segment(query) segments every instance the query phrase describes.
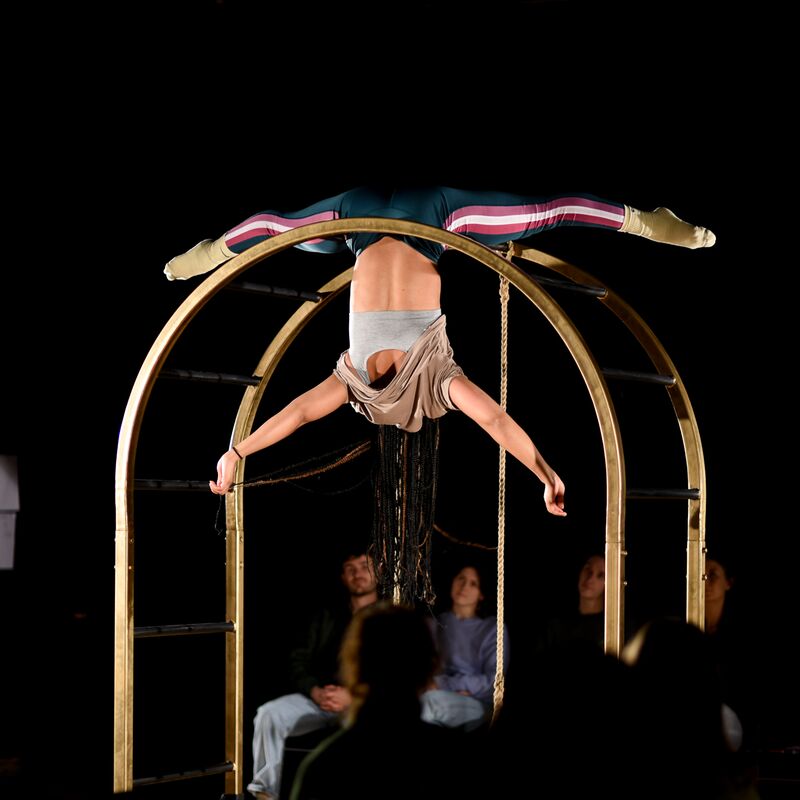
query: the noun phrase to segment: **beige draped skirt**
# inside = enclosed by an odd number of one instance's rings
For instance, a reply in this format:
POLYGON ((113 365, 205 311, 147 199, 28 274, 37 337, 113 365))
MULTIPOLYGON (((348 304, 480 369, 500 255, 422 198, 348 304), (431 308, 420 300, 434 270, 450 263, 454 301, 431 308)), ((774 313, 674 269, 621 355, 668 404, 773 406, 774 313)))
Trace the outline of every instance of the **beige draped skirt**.
POLYGON ((442 315, 427 327, 407 352, 398 372, 387 386, 377 389, 363 382, 357 371, 346 363, 347 350, 339 357, 333 374, 347 387, 349 400, 353 408, 375 424, 395 426, 409 432, 419 432, 424 417, 435 419, 441 417, 449 410, 456 410, 449 397, 449 383, 455 377, 465 373, 453 360, 453 351, 446 334, 446 316, 442 315))

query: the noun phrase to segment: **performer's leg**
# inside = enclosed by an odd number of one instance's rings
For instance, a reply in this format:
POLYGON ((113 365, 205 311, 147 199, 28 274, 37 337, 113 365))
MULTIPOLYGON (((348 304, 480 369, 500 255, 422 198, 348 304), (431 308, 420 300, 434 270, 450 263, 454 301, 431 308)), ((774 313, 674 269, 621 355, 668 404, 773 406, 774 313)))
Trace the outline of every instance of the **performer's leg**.
POLYGON ((620 203, 585 194, 576 194, 554 197, 539 197, 497 192, 473 192, 443 187, 438 190, 441 200, 438 212, 443 216, 436 223, 448 230, 466 235, 489 246, 495 246, 508 241, 523 239, 552 228, 567 226, 578 226, 600 228, 639 235, 661 242, 692 248, 708 247, 714 244, 715 238, 711 231, 685 222, 666 209, 659 208, 652 212, 643 212, 620 203))
POLYGON ((448 727, 461 727, 465 730, 472 730, 480 726, 487 717, 487 711, 483 704, 473 697, 456 692, 436 689, 425 691, 421 697, 422 712, 420 717, 423 721, 448 727))
MULTIPOLYGON (((184 279, 208 272, 258 243, 280 233, 317 222, 340 219, 343 200, 347 197, 345 193, 317 203, 301 211, 287 212, 264 211, 254 215, 230 230, 217 240, 205 239, 186 252, 169 261, 164 270, 169 280, 184 279)), ((313 252, 328 253, 340 252, 345 249, 344 241, 331 239, 314 239, 299 245, 297 248, 313 252)))
POLYGON ((311 699, 302 694, 298 693, 280 697, 259 707, 254 722, 253 752, 254 766, 254 778, 247 788, 253 795, 257 792, 264 793, 272 797, 277 797, 280 788, 281 772, 286 737, 306 734, 333 724, 337 721, 338 715, 321 710, 311 699))

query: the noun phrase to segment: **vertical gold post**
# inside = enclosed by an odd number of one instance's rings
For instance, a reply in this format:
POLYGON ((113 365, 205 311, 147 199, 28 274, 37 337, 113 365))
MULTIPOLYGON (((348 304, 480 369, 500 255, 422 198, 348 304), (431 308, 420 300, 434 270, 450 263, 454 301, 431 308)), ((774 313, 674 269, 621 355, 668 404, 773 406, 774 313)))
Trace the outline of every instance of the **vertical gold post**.
POLYGON ((126 523, 124 510, 128 505, 128 500, 117 491, 118 516, 115 546, 115 643, 114 688, 115 699, 114 714, 114 792, 127 792, 133 789, 132 763, 133 709, 133 526, 126 523), (123 518, 120 526, 120 508, 123 518))
MULTIPOLYGON (((226 498, 226 620, 233 622, 234 629, 225 633, 225 740, 226 760, 234 764, 234 770, 225 774, 225 794, 241 795, 244 789, 243 762, 243 738, 244 722, 243 699, 244 662, 243 641, 244 555, 243 490, 240 484, 226 498)), ((235 481, 238 485, 244 478, 244 459, 236 467, 235 481)), ((233 445, 238 439, 231 439, 233 445)))
MULTIPOLYGON (((235 765, 234 771, 225 774, 225 794, 241 795, 244 791, 245 780, 242 770, 244 751, 244 584, 244 491, 240 484, 226 498, 226 607, 228 620, 234 622, 234 631, 226 633, 226 725, 225 738, 226 758, 235 765)), ((353 269, 347 269, 319 289, 324 298, 318 303, 304 302, 287 321, 263 353, 253 373, 260 381, 257 386, 250 386, 245 389, 233 427, 230 442, 233 446, 251 433, 258 408, 274 371, 291 344, 310 320, 344 290, 350 283, 353 269)), ((245 459, 238 463, 235 480, 238 485, 244 480, 246 463, 245 459)))

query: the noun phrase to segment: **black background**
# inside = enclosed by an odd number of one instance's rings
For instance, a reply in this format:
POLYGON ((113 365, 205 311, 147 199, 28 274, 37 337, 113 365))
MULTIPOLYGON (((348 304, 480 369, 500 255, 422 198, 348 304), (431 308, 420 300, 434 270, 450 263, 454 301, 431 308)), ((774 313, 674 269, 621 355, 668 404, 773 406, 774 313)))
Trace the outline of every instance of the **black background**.
MULTIPOLYGON (((660 338, 687 387, 702 436, 708 481, 707 532, 712 551, 734 552, 742 568, 736 598, 756 623, 753 647, 765 675, 759 694, 768 735, 795 742, 797 660, 788 652, 797 632, 792 366, 793 218, 778 46, 756 64, 747 42, 776 43, 781 20, 669 8, 561 3, 503 4, 479 13, 459 5, 399 5, 374 19, 376 6, 258 12, 247 3, 174 5, 171 12, 123 4, 99 21, 104 35, 79 39, 51 69, 43 123, 31 124, 37 168, 20 189, 29 227, 5 284, 4 379, 1 452, 18 455, 21 500, 14 571, 0 573, 5 638, 3 748, 21 759, 23 782, 62 797, 105 796, 111 787, 115 451, 126 402, 140 366, 159 331, 197 282, 166 282, 162 265, 204 237, 214 238, 261 208, 294 210, 362 183, 423 183, 546 194, 581 190, 646 209, 662 205, 718 234, 713 250, 691 251, 591 230, 545 232, 532 243, 595 274, 631 304, 660 338)), ((524 658, 526 636, 542 619, 572 603, 578 560, 603 544, 604 479, 598 427, 576 368, 553 331, 520 296, 512 297, 510 409, 567 483, 567 519, 545 514, 537 481, 509 462, 505 611, 517 657, 524 658)), ((370 524, 369 488, 333 494, 363 478, 363 465, 299 488, 253 490, 247 498, 246 637, 246 742, 255 706, 285 689, 284 656, 294 623, 334 588, 341 543, 364 540, 370 524)), ((222 761, 223 647, 219 639, 137 643, 136 776, 222 761)), ((210 495, 136 496, 136 625, 210 621, 224 617, 224 541, 213 529, 219 501, 210 495)), ((239 394, 232 388, 163 383, 152 394, 142 430, 135 474, 140 477, 209 479, 227 442, 239 394)), ((170 356, 170 367, 248 373, 295 303, 224 293, 203 309, 170 356)), ((469 421, 453 413, 442 422, 442 470, 437 522, 454 536, 491 546, 496 539, 496 448, 469 421)), ((628 504, 628 602, 637 617, 684 611, 685 505, 654 503, 628 504)), ((457 359, 471 378, 497 396, 497 278, 453 252, 442 259, 443 303, 457 359)), ((614 389, 631 486, 683 486, 680 441, 672 412, 661 390, 632 386, 614 389)), ((280 365, 256 421, 328 373, 346 344, 344 296, 316 318, 280 365)), ((249 461, 248 474, 263 474, 369 437, 369 423, 344 409, 249 461)), ((254 268, 248 279, 312 290, 350 264, 347 259, 293 253, 254 268)), ((558 296, 603 365, 640 368, 612 317, 558 296)), ((440 578, 460 548, 438 538, 433 573, 440 578)), ((192 786, 193 796, 217 797, 221 784, 210 778, 192 786)), ((190 791, 179 784, 140 790, 157 798, 190 791)))

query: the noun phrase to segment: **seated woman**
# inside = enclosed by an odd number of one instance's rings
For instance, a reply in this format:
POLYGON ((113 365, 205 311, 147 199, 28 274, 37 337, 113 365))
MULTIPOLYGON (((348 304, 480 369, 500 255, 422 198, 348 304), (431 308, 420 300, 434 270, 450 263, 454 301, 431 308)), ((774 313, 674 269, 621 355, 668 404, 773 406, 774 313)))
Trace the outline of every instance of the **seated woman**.
MULTIPOLYGON (((470 730, 480 725, 492 710, 497 662, 497 616, 483 614, 486 598, 481 572, 475 565, 469 564, 462 567, 452 579, 450 593, 450 609, 437 616, 434 625, 434 636, 440 656, 441 666, 434 679, 435 687, 423 695, 423 719, 451 726, 462 726, 464 730, 470 730)), ((508 630, 504 625, 503 672, 507 669, 509 654, 508 630)))

